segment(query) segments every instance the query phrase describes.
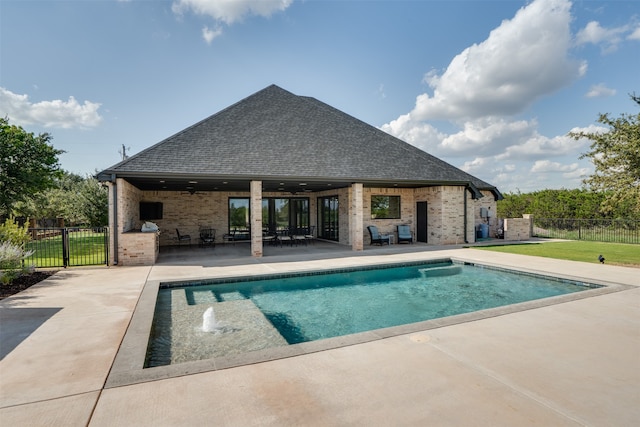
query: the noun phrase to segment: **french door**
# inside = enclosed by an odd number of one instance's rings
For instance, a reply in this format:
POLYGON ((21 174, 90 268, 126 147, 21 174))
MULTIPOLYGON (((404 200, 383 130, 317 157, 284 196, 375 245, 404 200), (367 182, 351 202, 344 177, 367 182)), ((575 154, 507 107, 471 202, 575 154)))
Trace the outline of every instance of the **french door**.
POLYGON ((339 240, 339 201, 338 196, 330 196, 328 197, 322 197, 318 198, 318 237, 325 239, 337 241, 339 240))

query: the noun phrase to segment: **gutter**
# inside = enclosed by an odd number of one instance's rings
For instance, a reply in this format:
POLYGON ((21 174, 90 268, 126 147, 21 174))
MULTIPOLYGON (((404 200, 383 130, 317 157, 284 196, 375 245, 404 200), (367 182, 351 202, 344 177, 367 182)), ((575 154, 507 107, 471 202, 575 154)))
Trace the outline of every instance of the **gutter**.
POLYGON ((118 265, 118 252, 119 254, 118 245, 118 232, 119 228, 118 223, 118 196, 116 180, 116 175, 111 173, 110 182, 112 183, 113 193, 113 198, 114 202, 113 205, 114 225, 113 240, 114 244, 113 263, 114 265, 118 265))
POLYGON ((469 243, 467 237, 468 216, 467 211, 467 193, 468 187, 465 187, 464 190, 464 228, 463 226, 464 232, 464 243, 467 244, 469 243))

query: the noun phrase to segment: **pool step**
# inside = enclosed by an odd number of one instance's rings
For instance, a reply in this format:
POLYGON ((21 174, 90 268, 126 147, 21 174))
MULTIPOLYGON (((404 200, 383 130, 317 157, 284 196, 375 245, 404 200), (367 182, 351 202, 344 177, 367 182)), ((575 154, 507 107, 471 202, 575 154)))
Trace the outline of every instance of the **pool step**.
POLYGON ((419 271, 423 278, 425 278, 451 276, 459 274, 462 272, 462 267, 458 265, 450 265, 446 266, 432 267, 427 268, 419 269, 419 271))

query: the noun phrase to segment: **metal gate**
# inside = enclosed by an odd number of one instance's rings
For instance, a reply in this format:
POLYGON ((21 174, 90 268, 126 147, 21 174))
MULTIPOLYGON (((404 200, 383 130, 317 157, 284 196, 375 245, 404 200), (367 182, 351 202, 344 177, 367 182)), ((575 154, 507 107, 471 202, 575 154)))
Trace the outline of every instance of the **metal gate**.
POLYGON ((95 227, 89 228, 67 227, 65 228, 30 228, 31 239, 25 246, 27 250, 34 251, 32 255, 25 260, 25 264, 32 265, 38 268, 94 265, 109 264, 109 227, 95 227))

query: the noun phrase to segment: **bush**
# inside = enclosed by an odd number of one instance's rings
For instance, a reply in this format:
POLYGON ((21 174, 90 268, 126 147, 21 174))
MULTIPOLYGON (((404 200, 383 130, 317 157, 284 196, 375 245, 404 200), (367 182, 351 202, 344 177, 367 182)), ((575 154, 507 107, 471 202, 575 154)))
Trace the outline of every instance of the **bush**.
POLYGON ((19 247, 23 247, 31 238, 28 230, 28 226, 26 223, 22 228, 15 222, 15 218, 10 217, 5 220, 4 224, 0 224, 0 243, 8 242, 19 247))
POLYGON ((0 243, 0 284, 7 284, 24 274, 29 274, 34 271, 34 265, 25 265, 24 260, 32 255, 34 251, 25 251, 22 246, 13 243, 9 241, 4 241, 0 243))

